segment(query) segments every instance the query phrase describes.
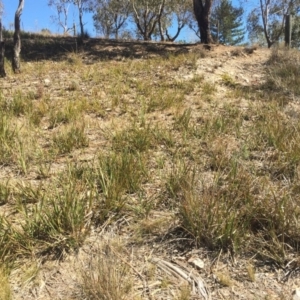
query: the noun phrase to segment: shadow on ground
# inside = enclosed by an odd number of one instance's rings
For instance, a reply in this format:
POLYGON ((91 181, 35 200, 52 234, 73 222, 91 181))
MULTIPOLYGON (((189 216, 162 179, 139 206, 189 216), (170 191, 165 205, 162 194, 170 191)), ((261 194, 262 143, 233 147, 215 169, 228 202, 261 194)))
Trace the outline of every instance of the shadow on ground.
MULTIPOLYGON (((139 41, 122 41, 103 39, 89 38, 91 39, 82 40, 75 37, 39 37, 27 39, 22 39, 22 49, 21 56, 24 61, 55 60, 61 60, 66 59, 67 54, 78 53, 88 57, 90 62, 97 60, 119 59, 124 57, 134 59, 151 57, 152 56, 167 56, 171 54, 175 55, 185 53, 194 50, 204 50, 203 45, 195 44, 184 44, 147 42, 139 41)), ((9 60, 12 56, 12 39, 8 39, 6 42, 6 56, 9 60)))

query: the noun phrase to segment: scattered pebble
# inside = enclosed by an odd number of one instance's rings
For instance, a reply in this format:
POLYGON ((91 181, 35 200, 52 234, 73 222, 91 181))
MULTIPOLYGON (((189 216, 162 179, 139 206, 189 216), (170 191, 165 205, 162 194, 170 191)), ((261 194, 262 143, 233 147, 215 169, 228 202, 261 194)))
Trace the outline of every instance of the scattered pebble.
POLYGON ((188 261, 188 263, 194 267, 198 268, 199 269, 203 269, 205 265, 204 266, 204 261, 202 260, 198 257, 191 257, 188 261))
POLYGON ((296 300, 300 300, 300 288, 296 288, 293 292, 293 298, 291 299, 296 300))
POLYGON ((45 79, 44 81, 44 85, 47 86, 49 86, 51 81, 49 79, 45 79))

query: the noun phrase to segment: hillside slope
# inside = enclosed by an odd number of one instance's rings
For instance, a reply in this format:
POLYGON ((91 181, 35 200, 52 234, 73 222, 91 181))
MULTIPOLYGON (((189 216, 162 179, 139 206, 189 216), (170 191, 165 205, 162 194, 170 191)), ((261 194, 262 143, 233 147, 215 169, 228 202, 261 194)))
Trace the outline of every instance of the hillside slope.
MULTIPOLYGON (((271 70, 278 54, 267 49, 214 46, 207 49, 200 45, 181 45, 146 43, 126 43, 102 40, 88 41, 77 49, 71 39, 68 51, 45 53, 41 52, 24 56, 21 76, 10 73, 6 79, 1 79, 1 93, 2 123, 0 127, 1 147, 0 192, 3 199, 0 206, 2 235, 0 256, 8 267, 9 275, 3 272, 3 282, 9 281, 13 299, 206 299, 291 299, 293 290, 300 286, 298 252, 299 230, 299 172, 300 110, 297 91, 284 87, 284 81, 271 70)), ((56 41, 56 46, 66 50, 67 45, 61 45, 56 41)), ((297 53, 293 62, 297 66, 297 53)))

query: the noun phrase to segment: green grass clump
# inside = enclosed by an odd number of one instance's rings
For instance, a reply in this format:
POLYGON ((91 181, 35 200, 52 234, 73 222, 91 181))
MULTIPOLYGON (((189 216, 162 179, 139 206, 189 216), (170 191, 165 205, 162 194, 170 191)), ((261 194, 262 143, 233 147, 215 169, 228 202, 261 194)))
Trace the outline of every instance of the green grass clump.
POLYGON ((59 125, 60 124, 66 124, 76 120, 82 118, 82 116, 80 116, 80 107, 77 106, 76 103, 70 103, 72 102, 64 104, 63 107, 58 108, 60 109, 55 109, 51 110, 49 120, 49 128, 53 128, 59 125))
POLYGON ((0 120, 0 163, 3 164, 10 164, 14 161, 14 157, 13 154, 15 150, 13 149, 16 147, 18 135, 17 129, 15 125, 13 123, 10 118, 7 117, 7 115, 2 114, 0 120))
POLYGON ((58 154, 65 154, 70 153, 73 149, 77 149, 85 147, 89 146, 88 145, 88 139, 85 133, 84 129, 84 125, 78 125, 74 124, 69 127, 63 131, 57 134, 53 137, 53 147, 57 150, 58 154))
MULTIPOLYGON (((212 249, 221 248, 237 250, 248 248, 262 253, 273 250, 273 254, 279 250, 278 245, 282 247, 280 250, 282 252, 286 245, 295 246, 300 242, 299 237, 299 225, 297 221, 300 216, 299 210, 295 209, 299 204, 297 198, 284 193, 276 195, 267 183, 263 184, 259 188, 257 179, 241 166, 237 165, 234 169, 230 170, 229 174, 224 176, 217 175, 211 186, 206 187, 205 184, 199 186, 201 179, 196 177, 192 180, 185 179, 190 183, 181 185, 176 195, 180 200, 179 216, 182 222, 182 226, 193 235, 198 245, 204 245, 212 249)), ((262 183, 264 179, 258 180, 262 183)))
POLYGON ((9 100, 4 98, 1 99, 0 104, 1 109, 7 114, 18 117, 25 114, 30 112, 31 111, 33 107, 32 98, 30 94, 26 95, 24 95, 21 91, 17 91, 13 96, 13 98, 9 100))
POLYGON ((0 205, 6 204, 8 201, 11 194, 11 186, 10 188, 9 183, 8 181, 5 183, 0 183, 0 205))
POLYGON ((85 187, 81 184, 73 182, 66 183, 62 179, 54 191, 52 186, 46 187, 41 187, 26 186, 18 188, 14 193, 19 213, 22 221, 16 224, 8 219, 1 218, 1 248, 0 255, 1 259, 9 264, 14 263, 17 258, 27 258, 31 256, 33 250, 37 256, 44 255, 57 256, 58 259, 65 251, 78 248, 81 245, 89 231, 92 205, 91 194, 85 192, 85 187), (28 207, 29 203, 34 203, 32 207, 28 207))
POLYGON ((85 193, 80 193, 82 186, 76 186, 71 183, 68 185, 64 185, 62 192, 55 193, 48 197, 44 197, 30 214, 26 212, 27 221, 23 229, 28 234, 35 240, 42 241, 48 244, 48 247, 42 252, 50 251, 53 246, 57 250, 67 250, 71 248, 76 248, 81 245, 89 230, 89 225, 87 216, 91 210, 91 199, 89 195, 85 193))
POLYGON ((112 214, 121 212, 126 204, 129 195, 139 192, 142 184, 147 178, 147 174, 145 157, 141 154, 128 152, 126 151, 114 152, 108 155, 104 154, 100 154, 97 161, 95 169, 91 175, 96 184, 97 194, 96 206, 98 211, 98 218, 101 222, 112 214))
POLYGON ((271 55, 269 60, 268 71, 267 83, 266 84, 269 89, 273 89, 282 93, 288 93, 300 96, 300 56, 299 51, 295 50, 290 50, 284 49, 274 48, 271 55))
POLYGON ((232 77, 228 74, 224 73, 226 74, 223 74, 221 77, 221 81, 222 79, 223 84, 229 87, 233 87, 232 88, 236 87, 236 83, 232 77))
POLYGON ((141 128, 138 124, 133 124, 125 129, 120 131, 113 135, 112 142, 112 148, 116 150, 122 151, 124 150, 128 152, 143 152, 150 149, 155 142, 153 132, 149 124, 141 128))

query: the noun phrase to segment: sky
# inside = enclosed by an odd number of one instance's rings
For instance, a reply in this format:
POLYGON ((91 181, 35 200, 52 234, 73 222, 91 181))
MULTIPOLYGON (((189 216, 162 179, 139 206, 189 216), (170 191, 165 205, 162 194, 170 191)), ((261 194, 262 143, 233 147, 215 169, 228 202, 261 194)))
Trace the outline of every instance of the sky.
MULTIPOLYGON (((54 8, 47 6, 48 0, 25 0, 24 9, 21 18, 21 26, 22 30, 30 32, 39 32, 43 29, 49 29, 53 33, 62 33, 62 29, 58 27, 59 26, 52 21, 51 16, 56 14, 54 8)), ((14 15, 19 3, 19 0, 2 0, 4 4, 3 26, 7 29, 13 29, 14 15)), ((185 26, 177 40, 178 41, 190 42, 194 42, 199 40, 191 30, 185 26)), ((84 20, 85 28, 91 37, 95 37, 97 34, 93 25, 92 13, 84 13, 84 20)), ((73 23, 77 23, 77 32, 79 32, 78 19, 78 15, 76 9, 72 9, 71 5, 68 16, 69 25, 71 28, 73 23)), ((239 0, 233 0, 233 3, 237 5, 239 0)), ((248 1, 244 0, 244 4, 248 1)))
MULTIPOLYGON (((50 29, 52 33, 58 32, 59 28, 51 19, 51 15, 55 15, 55 10, 47 5, 48 0, 25 0, 24 9, 21 18, 21 26, 23 31, 37 32, 43 29, 50 29)), ((13 24, 14 20, 14 15, 19 3, 19 0, 3 0, 4 6, 4 11, 3 22, 4 26, 8 29, 13 24)), ((84 22, 87 29, 91 35, 95 35, 96 33, 93 27, 92 15, 85 12, 84 18, 84 22)), ((70 6, 69 17, 70 26, 75 21, 76 25, 78 23, 78 19, 76 11, 72 11, 70 6)))
MULTIPOLYGON (((58 25, 53 22, 50 15, 55 15, 55 10, 47 5, 48 1, 46 0, 25 0, 25 4, 21 18, 21 26, 22 30, 32 32, 39 32, 43 29, 49 29, 53 33, 62 33, 62 29, 58 27, 58 25)), ((14 15, 19 3, 19 0, 2 0, 4 4, 3 26, 7 29, 13 29, 14 15)), ((84 13, 84 20, 85 28, 91 37, 95 37, 97 33, 96 32, 93 25, 92 13, 84 13)), ((198 39, 191 30, 185 27, 180 35, 177 40, 192 42, 196 41, 198 39)), ((70 28, 74 22, 77 24, 77 32, 79 32, 78 19, 78 15, 76 9, 72 10, 71 5, 70 7, 68 19, 70 28)))

